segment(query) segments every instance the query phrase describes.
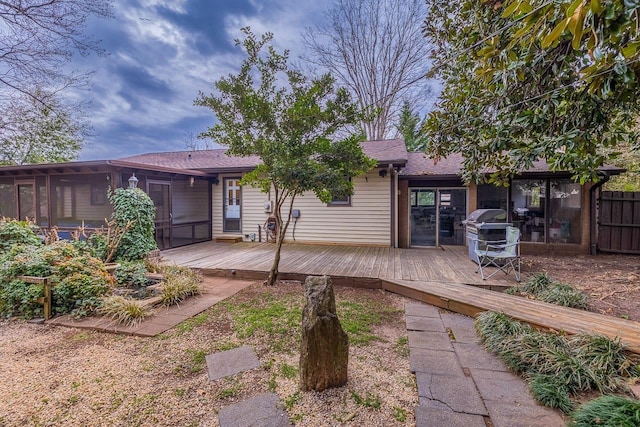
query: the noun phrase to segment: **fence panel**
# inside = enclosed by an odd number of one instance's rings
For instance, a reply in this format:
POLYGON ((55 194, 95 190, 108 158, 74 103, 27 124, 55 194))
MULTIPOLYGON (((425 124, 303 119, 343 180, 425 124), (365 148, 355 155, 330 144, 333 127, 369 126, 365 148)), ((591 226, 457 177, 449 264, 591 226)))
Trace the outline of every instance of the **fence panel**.
POLYGON ((606 252, 640 254, 640 192, 617 192, 603 191, 599 199, 598 240, 598 246, 600 251, 606 252))

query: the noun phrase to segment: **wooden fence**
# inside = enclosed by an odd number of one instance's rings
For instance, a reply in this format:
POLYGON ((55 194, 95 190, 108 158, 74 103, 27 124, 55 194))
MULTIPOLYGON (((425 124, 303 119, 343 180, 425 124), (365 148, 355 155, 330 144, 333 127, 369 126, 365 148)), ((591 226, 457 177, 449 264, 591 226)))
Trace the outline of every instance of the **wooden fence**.
POLYGON ((640 192, 619 192, 603 191, 599 199, 598 238, 598 247, 600 251, 617 253, 640 254, 640 192))

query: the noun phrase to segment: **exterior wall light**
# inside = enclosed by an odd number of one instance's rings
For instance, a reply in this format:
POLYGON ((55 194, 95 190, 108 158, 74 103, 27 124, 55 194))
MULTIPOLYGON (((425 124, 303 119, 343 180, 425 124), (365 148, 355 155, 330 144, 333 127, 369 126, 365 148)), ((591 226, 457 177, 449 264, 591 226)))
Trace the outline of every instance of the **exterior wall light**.
POLYGON ((137 177, 136 178, 135 173, 133 173, 131 177, 128 179, 129 187, 130 189, 134 189, 136 188, 139 181, 137 177))

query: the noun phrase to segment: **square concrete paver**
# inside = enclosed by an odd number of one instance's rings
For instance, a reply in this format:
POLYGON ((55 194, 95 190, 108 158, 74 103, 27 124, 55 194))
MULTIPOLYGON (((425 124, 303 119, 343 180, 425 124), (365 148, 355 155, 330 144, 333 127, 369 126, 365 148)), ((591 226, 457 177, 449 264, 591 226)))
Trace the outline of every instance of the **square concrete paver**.
POLYGON ((486 401, 486 405, 493 423, 494 427, 561 427, 567 425, 560 414, 549 408, 537 405, 517 405, 494 401, 486 401))
POLYGON ((454 342, 453 346, 462 367, 471 368, 500 371, 507 371, 509 370, 499 357, 487 351, 482 345, 475 343, 460 343, 454 342))
POLYGON ((498 371, 479 369, 470 369, 471 375, 484 401, 496 401, 518 405, 535 405, 535 402, 529 391, 528 387, 523 379, 509 372, 498 371))
POLYGON ((406 315, 406 326, 407 330, 427 331, 434 332, 445 332, 444 326, 440 317, 434 318, 419 316, 412 316, 406 315))
POLYGON ((455 353, 450 351, 432 350, 428 349, 412 348, 410 352, 410 364, 412 372, 420 372, 444 375, 459 376, 463 378, 464 374, 457 360, 455 353))
POLYGON ((474 319, 470 317, 458 314, 440 314, 445 328, 451 329, 455 342, 464 343, 478 343, 480 340, 475 331, 474 326, 474 319))
POLYGON ((457 413, 424 406, 420 405, 415 408, 416 427, 486 427, 486 426, 483 416, 469 414, 457 413))
POLYGON ((256 427, 260 426, 279 427, 287 427, 292 426, 287 413, 283 409, 278 396, 273 393, 265 393, 233 405, 225 407, 220 410, 218 416, 220 427, 256 427))
POLYGON ((479 415, 489 415, 472 379, 467 377, 450 376, 431 374, 417 372, 416 376, 419 396, 442 403, 455 412, 479 415))
POLYGON ((207 366, 209 378, 211 380, 215 380, 242 372, 260 367, 260 363, 253 349, 248 346, 243 346, 237 348, 208 355, 205 358, 207 366))
POLYGON ((414 331, 408 331, 409 348, 418 348, 440 350, 447 350, 452 351, 454 350, 450 340, 449 335, 445 332, 414 331))
POLYGON ((405 303, 405 315, 410 316, 418 316, 435 318, 439 318, 439 311, 437 307, 431 305, 414 303, 405 303))

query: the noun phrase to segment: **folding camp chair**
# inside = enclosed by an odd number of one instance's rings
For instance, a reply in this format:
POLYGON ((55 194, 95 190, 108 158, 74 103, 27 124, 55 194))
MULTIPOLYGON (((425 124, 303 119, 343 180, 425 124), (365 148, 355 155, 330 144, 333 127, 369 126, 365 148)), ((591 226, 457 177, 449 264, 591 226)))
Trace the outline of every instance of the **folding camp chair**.
POLYGON ((490 278, 501 270, 507 275, 514 270, 516 281, 520 282, 520 231, 517 227, 506 226, 506 240, 492 241, 475 240, 475 253, 478 259, 478 268, 476 272, 480 272, 483 280, 490 278), (490 266, 496 267, 496 270, 485 277, 485 269, 490 266))

